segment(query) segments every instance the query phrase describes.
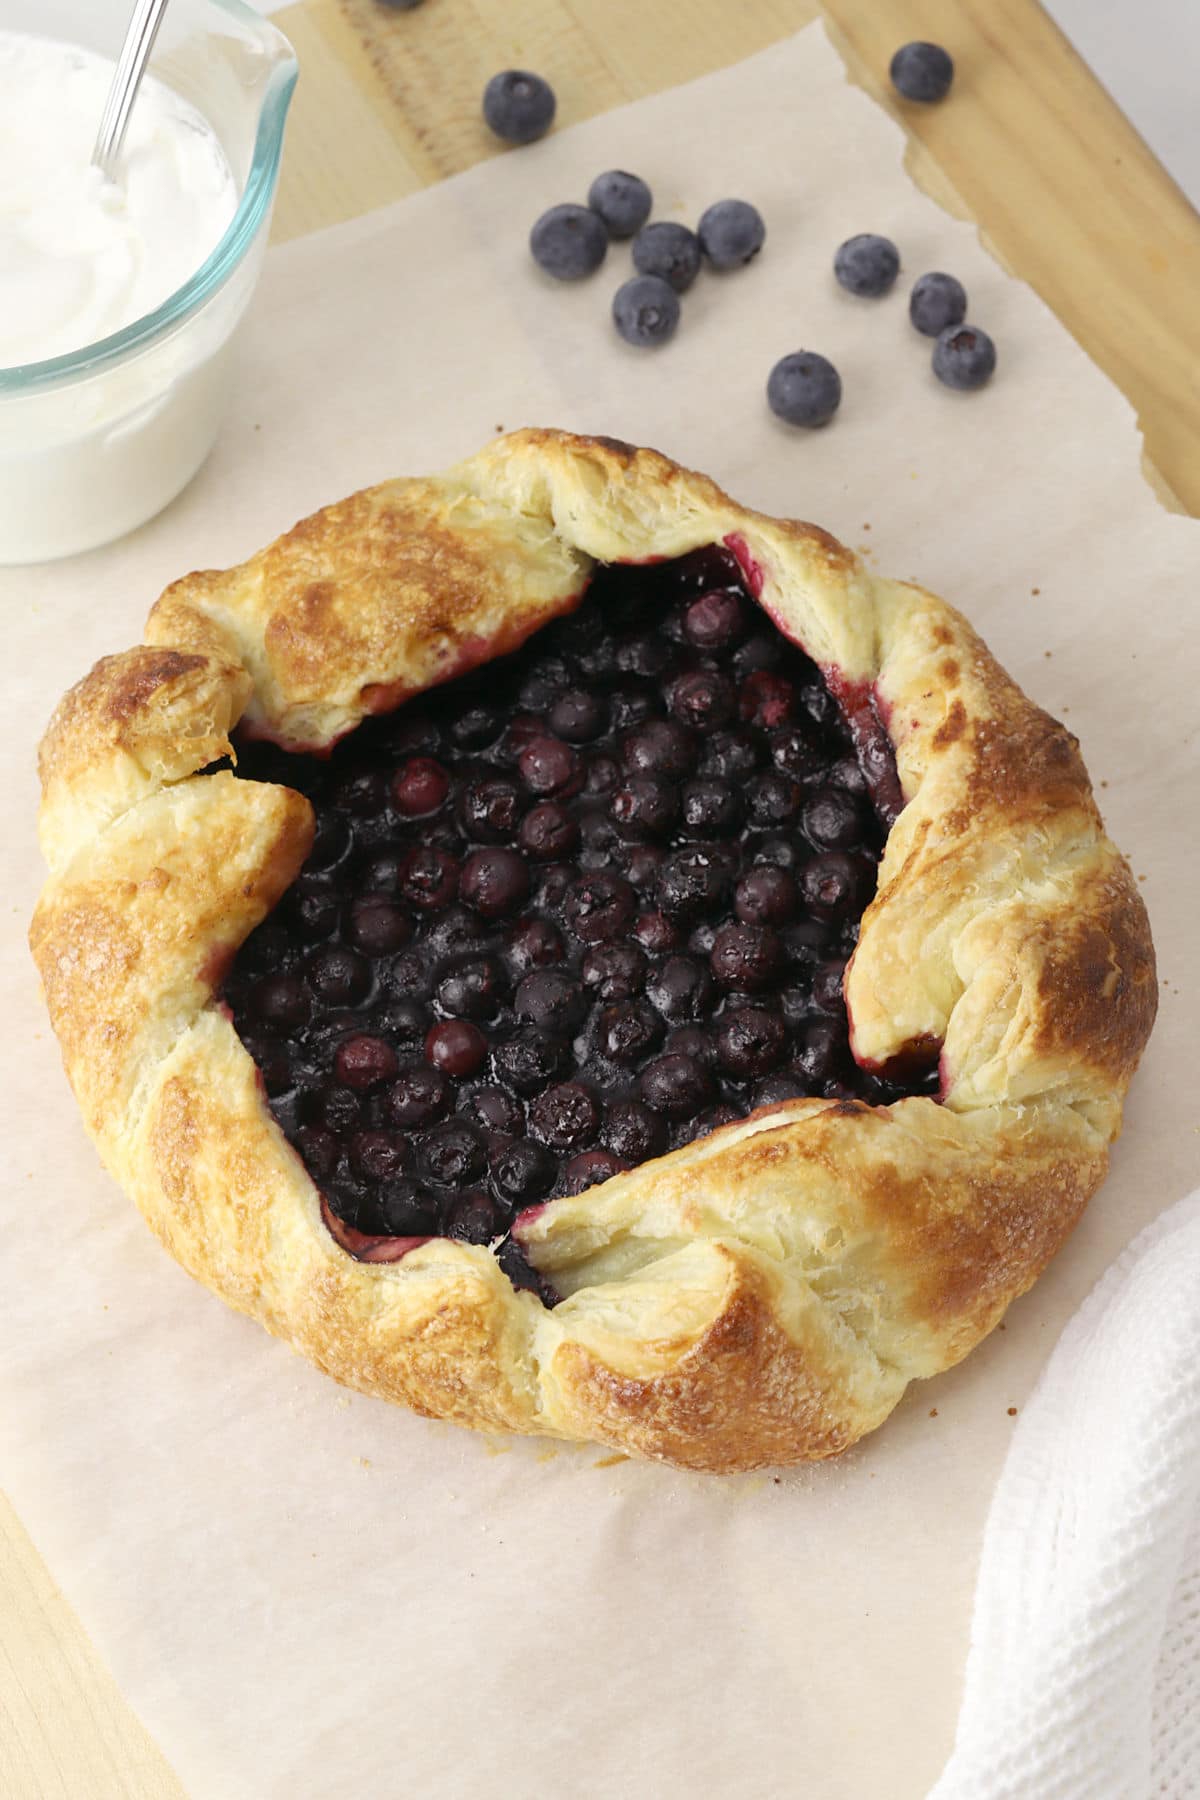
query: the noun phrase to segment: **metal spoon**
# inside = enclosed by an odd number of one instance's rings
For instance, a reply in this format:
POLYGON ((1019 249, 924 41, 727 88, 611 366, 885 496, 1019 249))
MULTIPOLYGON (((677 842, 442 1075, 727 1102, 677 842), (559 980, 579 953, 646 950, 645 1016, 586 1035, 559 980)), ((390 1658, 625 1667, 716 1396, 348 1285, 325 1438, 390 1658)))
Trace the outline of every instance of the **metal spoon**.
POLYGON ((108 93, 91 159, 109 181, 115 179, 117 164, 132 109, 168 0, 136 0, 108 93))

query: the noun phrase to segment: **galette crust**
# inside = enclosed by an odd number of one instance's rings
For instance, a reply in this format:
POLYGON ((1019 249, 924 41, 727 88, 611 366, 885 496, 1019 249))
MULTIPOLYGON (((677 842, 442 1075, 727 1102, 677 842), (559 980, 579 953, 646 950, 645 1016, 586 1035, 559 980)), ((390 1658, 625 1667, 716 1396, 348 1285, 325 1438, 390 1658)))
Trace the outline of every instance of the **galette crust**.
POLYGON ((152 609, 143 646, 105 659, 61 701, 41 746, 41 840, 51 870, 30 936, 71 1084, 103 1160, 183 1267, 347 1385, 465 1425, 587 1439, 689 1468, 726 1471, 833 1456, 885 1419, 911 1380, 951 1367, 991 1330, 1063 1242, 1105 1172, 1126 1089, 1154 1020, 1157 984, 1147 918, 1127 865, 1106 837, 1073 736, 1022 696, 959 614, 918 587, 878 579, 823 530, 748 512, 703 476, 618 442, 533 429, 510 435, 440 478, 388 482, 319 511, 239 568, 184 577, 152 609), (579 600, 594 562, 672 557, 713 541, 732 541, 773 619, 817 661, 846 705, 888 726, 904 796, 845 984, 856 1056, 881 1064, 918 1042, 942 1043, 943 1101, 911 1097, 886 1108, 816 1099, 780 1104, 588 1191, 522 1214, 516 1231, 530 1259, 567 1296, 553 1312, 511 1285, 487 1248, 435 1239, 392 1263, 356 1262, 327 1232, 314 1186, 270 1114, 256 1070, 215 994, 232 954, 292 881, 311 845, 312 809, 298 793, 201 771, 228 754, 235 723, 297 749, 326 747, 369 715, 510 648, 579 600))

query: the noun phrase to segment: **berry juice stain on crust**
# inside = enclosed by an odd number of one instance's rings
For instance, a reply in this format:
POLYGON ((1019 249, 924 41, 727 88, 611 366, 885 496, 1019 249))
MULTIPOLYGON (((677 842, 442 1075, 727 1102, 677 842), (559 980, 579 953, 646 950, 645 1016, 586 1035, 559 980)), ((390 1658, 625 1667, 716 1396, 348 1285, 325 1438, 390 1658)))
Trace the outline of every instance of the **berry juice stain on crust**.
POLYGON ((832 693, 817 668, 753 602, 757 569, 736 541, 669 561, 599 567, 583 604, 514 652, 365 723, 322 759, 251 741, 239 744, 238 776, 283 783, 308 795, 319 820, 310 860, 281 903, 239 950, 222 995, 259 1070, 271 1109, 321 1192, 328 1227, 344 1249, 366 1261, 395 1260, 434 1235, 492 1246, 510 1280, 553 1305, 558 1297, 509 1234, 516 1217, 560 1195, 576 1193, 764 1107, 806 1095, 877 1104, 937 1091, 936 1052, 902 1073, 865 1070, 853 1059, 841 983, 900 795, 889 740, 867 694, 832 693))

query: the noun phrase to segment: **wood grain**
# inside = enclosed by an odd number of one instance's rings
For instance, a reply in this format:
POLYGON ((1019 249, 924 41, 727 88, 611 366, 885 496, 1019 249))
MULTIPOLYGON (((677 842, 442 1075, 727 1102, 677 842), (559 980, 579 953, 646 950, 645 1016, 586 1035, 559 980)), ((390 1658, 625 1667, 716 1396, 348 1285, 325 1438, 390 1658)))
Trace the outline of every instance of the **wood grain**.
POLYGON ((126 1701, 57 1587, 6 1499, 0 1494, 0 1770, 0 1792, 6 1800, 185 1800, 183 1787, 126 1701))
MULTIPOLYGON (((1200 219, 1033 0, 829 0, 823 9, 855 78, 899 119, 909 134, 909 168, 919 183, 958 216, 973 217, 1002 262, 1033 285, 1138 410, 1152 464, 1185 506, 1200 509, 1200 219), (894 47, 918 36, 950 46, 958 71, 952 103, 924 110, 895 100, 885 80, 894 47)), ((563 126, 725 66, 799 29, 817 15, 815 0, 592 0, 431 0, 413 12, 388 11, 374 0, 302 0, 278 15, 303 64, 276 217, 276 240, 305 234, 386 203, 503 151, 479 119, 479 95, 487 77, 501 66, 535 67, 554 82, 563 126)), ((0 1503, 0 1792, 6 1800, 185 1800, 184 1790, 118 1691, 7 1503, 0 1503)))

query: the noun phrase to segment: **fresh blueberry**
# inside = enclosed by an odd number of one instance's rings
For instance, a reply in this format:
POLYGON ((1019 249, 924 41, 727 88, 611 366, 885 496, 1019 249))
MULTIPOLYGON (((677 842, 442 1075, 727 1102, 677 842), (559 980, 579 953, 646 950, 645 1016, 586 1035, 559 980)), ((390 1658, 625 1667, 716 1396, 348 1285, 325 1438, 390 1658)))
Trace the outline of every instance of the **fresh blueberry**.
POLYGON ((714 269, 726 270, 748 263, 762 248, 765 238, 765 225, 756 207, 742 200, 726 199, 713 204, 702 215, 698 225, 697 234, 702 252, 714 269))
POLYGON ((949 91, 954 75, 954 63, 947 51, 937 44, 915 40, 903 46, 893 56, 889 71, 894 86, 904 99, 925 103, 939 102, 949 91))
POLYGON ((834 269, 836 279, 843 288, 860 297, 878 298, 890 291, 896 279, 900 265, 899 251, 891 240, 880 235, 865 233, 846 239, 835 252, 834 269))
POLYGON ((767 394, 769 406, 776 416, 791 424, 812 427, 825 425, 837 411, 842 395, 841 381, 836 369, 827 359, 817 353, 801 351, 785 356, 776 363, 768 379, 767 394))
POLYGON ((530 236, 530 249, 535 261, 548 274, 558 280, 578 280, 594 272, 605 259, 608 240, 602 219, 588 208, 569 203, 552 206, 535 223, 530 236))
POLYGON ((669 341, 676 331, 680 316, 680 304, 677 294, 668 282, 657 276, 643 274, 630 279, 617 290, 612 303, 612 314, 617 331, 626 342, 638 347, 649 347, 669 341))
POLYGON ((527 71, 507 70, 494 75, 487 84, 483 98, 483 113, 486 123, 497 136, 511 143, 524 144, 537 140, 548 131, 555 115, 556 99, 553 90, 543 78, 527 71))
POLYGON ((611 238, 627 239, 635 235, 649 218, 652 205, 651 188, 639 177, 623 170, 609 170, 597 176, 588 191, 588 206, 602 218, 611 238))
POLYGON ((972 390, 980 388, 989 380, 996 366, 996 351, 992 339, 980 329, 965 325, 948 328, 939 335, 933 347, 932 364, 934 373, 945 385, 958 390, 972 390))
POLYGON ((913 286, 909 305, 910 319, 916 330, 926 336, 937 337, 942 331, 961 324, 966 315, 967 297, 962 284, 952 275, 934 271, 920 276, 913 286))
POLYGON ((633 263, 641 275, 660 277, 677 293, 683 293, 692 285, 700 269, 701 247, 696 234, 678 223, 661 221, 644 226, 636 235, 632 249, 633 263))

